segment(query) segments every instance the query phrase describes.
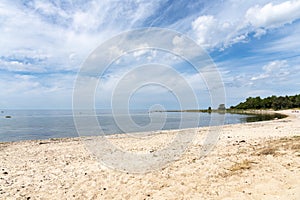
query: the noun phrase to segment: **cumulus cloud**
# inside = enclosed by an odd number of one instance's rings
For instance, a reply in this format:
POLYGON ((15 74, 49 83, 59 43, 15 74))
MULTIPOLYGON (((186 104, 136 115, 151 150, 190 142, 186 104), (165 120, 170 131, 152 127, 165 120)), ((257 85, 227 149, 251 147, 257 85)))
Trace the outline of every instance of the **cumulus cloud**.
POLYGON ((195 36, 197 40, 197 42, 203 46, 208 49, 219 47, 217 48, 227 47, 234 43, 245 41, 247 37, 247 32, 242 32, 243 27, 239 25, 240 21, 228 21, 223 19, 219 19, 211 15, 203 15, 205 16, 200 16, 192 22, 192 27, 195 32, 195 36))
POLYGON ((213 34, 217 31, 218 27, 217 27, 218 25, 216 19, 215 20, 213 16, 199 16, 192 24, 192 26, 195 31, 197 31, 197 39, 198 43, 203 44, 212 42, 212 34, 213 34))
POLYGON ((267 33, 267 31, 266 30, 262 28, 259 28, 255 30, 254 38, 255 36, 255 38, 259 38, 267 33))
POLYGON ((254 81, 269 78, 276 79, 278 78, 283 79, 288 75, 290 74, 288 67, 289 66, 286 60, 278 60, 270 62, 262 67, 263 73, 260 74, 252 77, 251 80, 254 81))
POLYGON ((300 1, 296 0, 292 1, 288 1, 278 4, 269 3, 263 6, 261 6, 257 5, 248 9, 245 16, 246 20, 253 26, 258 28, 262 27, 267 28, 273 28, 281 26, 288 23, 291 23, 297 19, 300 18, 300 1))
MULTIPOLYGON (((300 1, 287 1, 277 4, 269 3, 262 5, 250 5, 247 9, 235 10, 239 9, 237 1, 227 8, 227 9, 238 13, 236 18, 232 19, 232 15, 227 12, 216 15, 199 15, 191 24, 191 26, 198 43, 209 49, 214 48, 225 48, 239 42, 247 42, 249 38, 249 33, 254 33, 254 37, 260 38, 261 36, 266 34, 268 30, 280 27, 284 25, 289 24, 300 18, 300 1)), ((243 7, 244 2, 240 1, 240 6, 243 7)))

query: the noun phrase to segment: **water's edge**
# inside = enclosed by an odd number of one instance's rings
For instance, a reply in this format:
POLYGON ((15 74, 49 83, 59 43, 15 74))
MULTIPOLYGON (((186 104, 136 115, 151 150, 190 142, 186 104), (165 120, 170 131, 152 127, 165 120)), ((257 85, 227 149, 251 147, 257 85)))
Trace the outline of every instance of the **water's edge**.
MULTIPOLYGON (((63 138, 75 138, 83 136, 78 134, 73 122, 73 116, 71 113, 67 113, 68 115, 56 115, 55 111, 48 116, 38 115, 36 110, 29 116, 24 116, 22 120, 22 115, 16 116, 6 119, 6 113, 2 114, 0 121, 0 142, 14 142, 31 140, 36 141, 63 138), (14 124, 12 120, 20 121, 20 117, 24 124, 18 128, 18 124, 14 124), (64 129, 64 132, 59 132, 64 129), (62 118, 58 117, 62 116, 62 118), (10 120, 12 121, 5 121, 10 120)), ((227 116, 229 119, 225 123, 219 125, 237 124, 262 121, 284 118, 288 116, 274 112, 248 112, 246 113, 225 113, 214 113, 213 116, 223 117, 227 116)), ((205 123, 197 126, 193 126, 179 127, 178 125, 179 113, 168 118, 169 120, 167 126, 162 129, 143 131, 146 132, 152 132, 176 130, 181 130, 189 128, 209 127, 211 125, 215 125, 206 121, 205 123)), ((109 119, 107 122, 111 132, 108 132, 104 135, 117 135, 129 133, 136 133, 141 131, 122 132, 114 130, 115 126, 109 119)), ((135 119, 140 123, 148 123, 143 121, 146 115, 144 114, 138 114, 135 119)), ((189 113, 184 115, 186 121, 194 118, 190 118, 195 114, 189 113)), ((204 120, 208 120, 208 116, 212 115, 206 113, 204 120)), ((89 136, 98 136, 97 135, 86 135, 89 136)))

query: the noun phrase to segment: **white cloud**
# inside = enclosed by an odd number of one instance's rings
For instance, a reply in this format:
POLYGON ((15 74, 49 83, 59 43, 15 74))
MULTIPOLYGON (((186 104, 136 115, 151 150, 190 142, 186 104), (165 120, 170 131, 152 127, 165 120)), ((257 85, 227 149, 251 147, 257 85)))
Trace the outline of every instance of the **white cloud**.
POLYGON ((16 79, 24 80, 28 81, 27 80, 35 79, 37 77, 30 75, 22 75, 18 74, 14 76, 16 79))
POLYGON ((280 69, 288 67, 287 66, 287 62, 286 60, 280 61, 276 60, 278 61, 273 61, 268 64, 264 66, 263 67, 262 69, 267 73, 278 72, 280 69))
POLYGON ((143 43, 145 44, 141 44, 136 48, 138 49, 133 52, 133 56, 137 58, 138 60, 139 58, 139 57, 145 54, 150 51, 149 46, 147 43, 143 43))
POLYGON ((14 109, 25 108, 70 108, 72 104, 72 95, 73 83, 75 79, 76 75, 62 75, 60 74, 44 76, 41 77, 37 75, 24 75, 20 74, 10 75, 0 74, 0 85, 1 91, 0 96, 1 102, 1 106, 8 108, 14 109))
POLYGON ((254 81, 268 78, 273 79, 279 79, 277 78, 284 79, 287 75, 291 74, 290 73, 288 68, 289 66, 286 60, 278 60, 270 62, 262 67, 263 73, 252 77, 251 80, 254 81))
POLYGON ((9 61, 1 60, 0 58, 0 69, 3 70, 13 72, 31 72, 33 71, 38 72, 42 72, 43 70, 38 66, 30 64, 23 63, 23 62, 12 60, 13 61, 9 61))
MULTIPOLYGON (((42 63, 35 68, 24 65, 25 72, 28 69, 36 72, 45 71, 63 71, 68 70, 77 71, 79 67, 90 53, 94 49, 106 39, 120 32, 131 28, 154 12, 155 8, 159 6, 159 2, 154 3, 146 1, 129 2, 126 8, 123 1, 114 1, 106 0, 102 1, 95 0, 86 2, 65 2, 65 6, 59 2, 50 2, 37 1, 27 2, 27 6, 10 1, 5 1, 0 3, 0 42, 1 44, 0 55, 12 57, 17 49, 19 51, 30 49, 40 52, 48 56, 47 63, 42 63)), ((18 63, 5 63, 2 69, 7 68, 11 71, 14 71, 14 67, 18 63)), ((17 72, 21 70, 20 66, 15 68, 17 72)), ((24 54, 20 51, 19 56, 24 54)))
POLYGON ((283 36, 275 39, 277 40, 273 40, 267 43, 269 44, 265 46, 256 50, 256 52, 261 54, 268 53, 280 53, 280 55, 283 55, 282 52, 285 52, 285 56, 288 55, 288 57, 300 54, 300 50, 299 45, 300 47, 300 41, 299 37, 300 33, 300 28, 299 21, 297 25, 296 25, 280 31, 282 35, 283 36), (284 34, 287 33, 289 34, 284 34))
MULTIPOLYGON (((215 39, 211 37, 217 30, 218 29, 218 25, 216 19, 214 19, 214 16, 199 16, 192 24, 192 26, 195 31, 197 31, 197 39, 198 43, 206 45, 204 44, 207 44, 213 42, 212 39, 215 39)), ((213 45, 215 44, 210 44, 213 45)))
POLYGON ((267 78, 271 75, 267 74, 260 74, 260 75, 252 77, 251 79, 252 81, 262 79, 267 78))
POLYGON ((54 15, 58 16, 65 17, 67 18, 68 16, 67 12, 60 8, 61 7, 56 6, 52 3, 51 2, 39 1, 34 1, 33 5, 35 12, 41 12, 42 14, 49 15, 54 15))
MULTIPOLYGON (((9 76, 1 75, 1 86, 7 85, 6 86, 6 87, 1 88, 3 93, 3 94, 7 95, 16 94, 20 95, 23 94, 49 94, 54 92, 63 91, 65 92, 71 89, 73 89, 73 83, 76 76, 74 75, 63 75, 59 74, 43 76, 41 77, 38 75, 32 75, 16 74, 12 76, 9 76)), ((5 98, 4 95, 3 98, 5 98)))
POLYGON ((255 32, 254 37, 259 38, 267 33, 267 31, 266 30, 262 28, 258 28, 255 32))
POLYGON ((200 16, 192 22, 192 27, 195 32, 195 37, 197 38, 197 42, 201 45, 207 49, 216 48, 220 48, 227 47, 234 43, 245 41, 247 37, 247 32, 242 31, 244 27, 240 25, 243 22, 239 21, 228 21, 225 19, 219 19, 214 16, 210 15, 203 15, 205 16, 200 16))
POLYGON ((141 105, 136 105, 137 107, 142 106, 143 99, 149 103, 150 101, 155 102, 164 102, 168 100, 167 97, 166 92, 169 88, 171 92, 177 92, 180 98, 187 97, 189 96, 189 87, 193 90, 195 95, 203 101, 209 100, 207 93, 207 87, 200 74, 195 73, 191 74, 181 73, 173 69, 169 66, 158 66, 153 64, 148 66, 140 66, 115 69, 113 73, 107 76, 99 82, 97 90, 97 102, 101 102, 103 107, 103 105, 110 106, 112 98, 120 98, 116 100, 122 102, 126 102, 130 99, 124 99, 123 97, 128 91, 133 93, 139 87, 139 92, 138 99, 141 105), (117 92, 117 96, 113 96, 115 92, 117 92))
POLYGON ((63 4, 59 1, 32 1, 23 3, 14 1, 5 0, 0 2, 0 68, 2 77, 0 81, 1 101, 3 106, 14 108, 16 104, 20 107, 27 107, 31 104, 34 107, 70 107, 72 99, 72 92, 75 76, 65 75, 65 71, 71 71, 76 72, 90 53, 104 41, 122 31, 130 29, 140 23, 146 18, 152 14, 159 5, 160 1, 154 2, 144 1, 128 2, 125 7, 123 1, 95 0, 84 2, 67 1, 63 4), (19 72, 37 74, 35 79, 19 75, 15 76, 10 76, 19 73, 19 72), (31 62, 24 62, 24 58, 28 59, 31 62))
POLYGON ((273 3, 269 3, 263 6, 261 6, 257 5, 248 9, 245 16, 248 22, 254 27, 258 28, 262 27, 267 28, 274 28, 279 27, 285 24, 290 23, 299 18, 300 18, 300 1, 298 0, 295 0, 291 1, 286 1, 282 3, 274 5, 273 3))
POLYGON ((194 32, 195 37, 198 43, 209 49, 216 48, 225 48, 239 42, 247 42, 249 33, 254 33, 254 37, 260 38, 262 35, 267 34, 268 30, 280 27, 284 25, 289 24, 300 18, 300 1, 287 1, 277 4, 269 3, 262 5, 254 4, 257 2, 246 2, 242 1, 238 2, 233 0, 229 2, 230 6, 224 6, 226 11, 222 11, 218 14, 212 15, 199 15, 191 24, 192 29, 194 32))
MULTIPOLYGON (((183 33, 187 33, 208 49, 219 48, 225 48, 235 43, 249 42, 249 36, 253 35, 258 38, 269 33, 271 29, 277 28, 293 22, 299 18, 299 1, 283 1, 279 0, 272 4, 269 0, 254 1, 242 0, 230 0, 217 5, 205 2, 203 9, 199 7, 199 11, 193 11, 186 15, 178 11, 178 16, 174 14, 158 13, 158 7, 164 4, 165 0, 155 1, 144 0, 132 1, 92 0, 87 2, 79 1, 56 1, 18 1, 2 0, 0 4, 0 89, 2 93, 1 101, 10 102, 17 102, 13 99, 26 99, 30 104, 30 97, 40 100, 41 106, 44 99, 58 98, 50 105, 64 103, 69 106, 75 76, 63 73, 75 73, 90 53, 105 40, 125 30, 142 27, 146 24, 151 24, 151 20, 157 20, 162 22, 164 27, 172 28, 183 33)), ((125 68, 143 63, 148 63, 154 60, 163 64, 173 65, 184 72, 184 67, 177 67, 182 59, 174 55, 161 55, 157 50, 146 51, 141 50, 132 53, 130 58, 125 56, 115 63, 125 68)), ((280 78, 286 77, 289 71, 278 60, 275 64, 269 63, 262 69, 262 74, 256 73, 254 69, 252 74, 243 74, 234 80, 234 84, 242 83, 251 88, 255 82, 270 80, 274 77, 278 78, 277 73, 279 69, 280 78)), ((274 41, 270 46, 260 50, 266 52, 280 52, 288 50, 298 55, 299 37, 299 29, 274 41)), ((173 41, 174 51, 179 53, 183 50, 189 49, 191 55, 199 53, 184 45, 183 38, 175 37, 173 41)), ((109 91, 119 79, 118 72, 113 70, 104 86, 109 91)), ((197 89, 202 90, 202 84, 197 77, 190 74, 184 74, 187 81, 197 89)), ((156 38, 148 38, 164 45, 168 43, 168 35, 161 34, 156 38)), ((115 49, 112 44, 111 54, 115 54, 123 50, 115 49)), ((157 77, 169 81, 175 81, 166 75, 166 77, 157 77)), ((173 3, 167 9, 172 10, 173 3)), ((290 68, 293 64, 288 60, 290 68)), ((292 29, 298 29, 294 25, 292 29)))

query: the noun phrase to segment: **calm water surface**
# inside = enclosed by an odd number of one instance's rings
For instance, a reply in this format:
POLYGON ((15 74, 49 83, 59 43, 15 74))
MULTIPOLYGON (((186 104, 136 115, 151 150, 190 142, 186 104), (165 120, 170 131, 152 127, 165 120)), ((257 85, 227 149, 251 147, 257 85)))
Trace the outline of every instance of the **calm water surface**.
MULTIPOLYGON (((78 137, 78 134, 74 124, 73 115, 71 110, 4 110, 0 114, 0 142, 9 141, 31 140, 55 138, 70 137, 78 137), (6 116, 11 116, 11 118, 6 118, 6 116)), ((160 113, 149 113, 141 110, 132 112, 131 115, 132 120, 140 127, 147 126, 151 121, 149 115, 151 115, 154 126, 147 129, 147 131, 164 130, 199 127, 214 125, 220 125, 220 121, 224 120, 224 124, 230 124, 243 123, 251 121, 260 121, 253 115, 232 114, 226 113, 227 114, 211 113, 182 113, 178 112, 160 113), (162 127, 158 128, 154 123, 160 123, 164 116, 165 118, 165 122, 162 127), (212 117, 215 121, 211 121, 212 117)), ((106 110, 97 110, 97 118, 102 130, 105 134, 114 134, 125 133, 117 125, 112 114, 106 110)), ((90 126, 86 128, 89 130, 87 135, 99 135, 96 130, 97 127, 92 127, 90 126)), ((125 132, 137 132, 139 129, 132 127, 125 132)), ((91 116, 82 114, 82 119, 88 121, 91 116)))

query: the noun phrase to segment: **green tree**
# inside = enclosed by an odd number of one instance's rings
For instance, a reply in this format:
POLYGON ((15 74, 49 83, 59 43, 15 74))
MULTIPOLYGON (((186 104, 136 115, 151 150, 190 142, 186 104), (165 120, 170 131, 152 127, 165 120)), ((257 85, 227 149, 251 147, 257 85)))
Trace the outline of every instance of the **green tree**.
POLYGON ((300 94, 292 96, 280 96, 278 97, 274 95, 270 97, 264 98, 262 100, 262 98, 258 96, 254 98, 252 97, 248 97, 245 102, 242 102, 235 106, 231 106, 232 109, 269 109, 271 108, 275 110, 283 109, 296 108, 300 108, 300 94))
POLYGON ((212 111, 211 107, 208 107, 208 112, 211 113, 212 111))

